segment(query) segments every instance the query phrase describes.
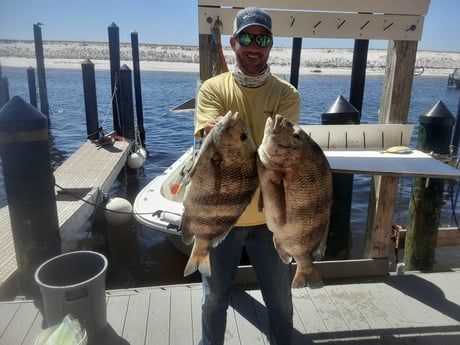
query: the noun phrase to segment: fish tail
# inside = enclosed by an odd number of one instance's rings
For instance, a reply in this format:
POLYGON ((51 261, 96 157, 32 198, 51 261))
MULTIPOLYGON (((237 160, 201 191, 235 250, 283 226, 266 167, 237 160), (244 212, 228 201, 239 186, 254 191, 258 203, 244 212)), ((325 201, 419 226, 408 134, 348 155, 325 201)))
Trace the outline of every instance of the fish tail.
POLYGON ((184 277, 188 276, 198 270, 203 274, 207 276, 211 276, 211 269, 210 262, 209 253, 207 245, 204 251, 204 248, 200 247, 199 242, 197 246, 197 240, 195 240, 194 246, 191 253, 188 261, 184 270, 184 277))
POLYGON ((312 289, 316 289, 321 288, 324 286, 322 279, 319 274, 314 268, 310 273, 301 272, 297 270, 295 275, 291 284, 292 288, 302 288, 307 286, 312 289))
POLYGON ((302 288, 307 286, 312 289, 316 289, 321 288, 324 286, 322 279, 318 272, 313 266, 311 259, 303 257, 295 257, 296 263, 297 263, 296 272, 291 285, 293 289, 294 288, 302 288))

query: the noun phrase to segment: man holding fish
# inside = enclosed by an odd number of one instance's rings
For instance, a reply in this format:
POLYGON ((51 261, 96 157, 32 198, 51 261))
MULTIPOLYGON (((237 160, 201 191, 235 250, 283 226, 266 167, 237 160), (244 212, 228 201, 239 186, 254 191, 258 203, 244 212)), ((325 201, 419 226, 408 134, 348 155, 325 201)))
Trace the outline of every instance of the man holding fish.
MULTIPOLYGON (((223 344, 226 326, 226 315, 232 291, 234 278, 244 246, 254 269, 269 315, 271 343, 279 345, 290 344, 293 327, 293 312, 290 277, 290 266, 283 262, 274 246, 273 234, 267 227, 264 214, 258 207, 260 196, 256 167, 256 149, 261 145, 267 118, 280 114, 297 124, 300 116, 300 98, 296 89, 289 83, 271 74, 267 61, 273 44, 271 18, 263 9, 251 7, 239 10, 234 21, 234 30, 230 43, 236 58, 234 70, 211 78, 202 84, 197 99, 197 112, 196 135, 206 136, 202 148, 207 150, 210 156, 203 159, 211 162, 208 168, 213 174, 213 178, 202 178, 192 183, 199 184, 200 190, 208 193, 209 198, 204 197, 192 198, 194 191, 191 185, 185 200, 194 200, 184 204, 185 209, 182 227, 184 241, 190 243, 195 239, 195 244, 186 271, 187 275, 198 269, 202 272, 203 288, 202 325, 202 345, 223 344), (226 163, 225 153, 217 153, 217 147, 225 135, 233 140, 224 144, 240 158, 238 162, 226 163), (220 214, 230 202, 233 208, 224 215, 220 214), (241 197, 228 200, 229 194, 240 193, 241 197), (211 196, 213 188, 221 191, 216 197, 211 196), (224 186, 229 178, 237 184, 224 186), (226 220, 233 224, 229 229, 225 228, 226 220), (213 184, 207 192, 206 183, 213 184), (238 212, 233 206, 240 203, 238 212), (216 230, 221 225, 222 230, 216 230)), ((199 155, 206 156, 203 151, 199 155)))

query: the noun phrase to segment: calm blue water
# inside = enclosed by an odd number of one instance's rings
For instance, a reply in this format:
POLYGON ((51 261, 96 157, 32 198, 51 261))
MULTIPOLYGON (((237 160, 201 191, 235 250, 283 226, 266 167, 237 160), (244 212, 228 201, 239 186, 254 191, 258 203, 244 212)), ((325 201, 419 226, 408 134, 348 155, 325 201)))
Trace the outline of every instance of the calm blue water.
MULTIPOLYGON (((196 83, 199 75, 195 73, 143 72, 141 76, 146 142, 150 155, 143 170, 139 174, 139 183, 142 187, 179 157, 192 144, 193 118, 192 113, 171 113, 170 109, 195 95, 196 83)), ((81 146, 86 140, 86 125, 81 70, 48 69, 46 75, 49 101, 51 112, 51 130, 53 150, 53 160, 58 164, 81 146)), ((129 270, 130 281, 140 285, 166 284, 170 283, 183 282, 181 277, 186 258, 173 247, 163 235, 141 228, 137 228, 137 268, 129 270)), ((302 99, 301 124, 320 124, 322 115, 333 103, 340 94, 348 100, 350 79, 348 76, 301 75, 298 88, 302 99)), ((418 124, 418 117, 435 104, 438 100, 442 100, 453 115, 457 115, 460 94, 460 90, 447 88, 447 75, 443 77, 415 77, 409 116, 409 123, 418 124)), ((355 175, 351 226, 354 236, 362 236, 366 219, 370 176, 355 175)), ((361 123, 377 123, 383 80, 383 76, 368 76, 366 82, 361 123)), ((96 73, 99 120, 100 124, 107 132, 113 128, 110 95, 110 77, 108 71, 100 71, 96 73)), ((10 97, 17 95, 29 101, 26 69, 2 67, 3 73, 9 79, 10 97)), ((400 197, 397 202, 395 220, 405 226, 411 184, 411 180, 402 180, 400 197)), ((3 177, 0 175, 0 206, 7 204, 3 186, 3 177)), ((114 195, 126 193, 119 183, 113 190, 114 195)), ((450 215, 446 210, 442 225, 449 223, 450 215)), ((412 145, 415 146, 418 129, 416 125, 412 145)))

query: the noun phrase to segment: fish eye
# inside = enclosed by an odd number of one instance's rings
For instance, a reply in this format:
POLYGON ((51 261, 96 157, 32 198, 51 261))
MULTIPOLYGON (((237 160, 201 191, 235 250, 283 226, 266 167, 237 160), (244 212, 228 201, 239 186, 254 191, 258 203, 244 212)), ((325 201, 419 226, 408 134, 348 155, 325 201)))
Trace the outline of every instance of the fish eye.
POLYGON ((300 140, 300 135, 298 133, 294 133, 293 135, 293 139, 297 141, 298 140, 300 140))
POLYGON ((247 135, 248 134, 244 133, 240 135, 240 141, 244 141, 247 140, 247 135))

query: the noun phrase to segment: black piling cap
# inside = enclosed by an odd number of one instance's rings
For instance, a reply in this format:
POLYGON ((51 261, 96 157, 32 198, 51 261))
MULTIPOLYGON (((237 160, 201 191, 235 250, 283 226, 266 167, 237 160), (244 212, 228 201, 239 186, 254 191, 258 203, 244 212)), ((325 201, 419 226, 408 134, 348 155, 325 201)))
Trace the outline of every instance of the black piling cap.
POLYGON ((45 129, 48 129, 48 118, 42 113, 34 107, 25 101, 19 96, 15 96, 0 109, 0 132, 11 133, 9 132, 28 131, 33 131, 45 129))
POLYGON ((419 120, 421 124, 437 125, 448 126, 452 126, 455 122, 455 118, 449 110, 442 101, 438 101, 435 105, 420 115, 419 120))
POLYGON ((342 96, 340 95, 326 112, 322 114, 322 124, 359 124, 361 115, 359 111, 350 103, 342 96))

